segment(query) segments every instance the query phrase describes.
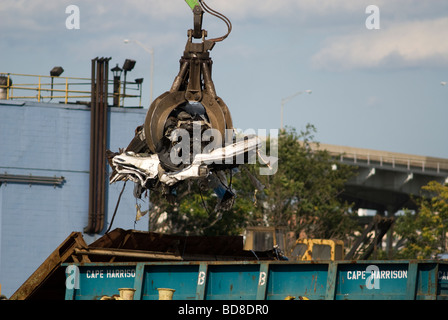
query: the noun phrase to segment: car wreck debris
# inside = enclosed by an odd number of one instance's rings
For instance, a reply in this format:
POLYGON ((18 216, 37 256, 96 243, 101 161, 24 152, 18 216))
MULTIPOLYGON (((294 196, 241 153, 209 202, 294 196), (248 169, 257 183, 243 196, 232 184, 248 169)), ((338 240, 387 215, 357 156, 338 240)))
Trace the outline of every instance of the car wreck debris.
POLYGON ((187 31, 188 38, 183 55, 180 60, 180 70, 174 80, 170 90, 162 94, 153 101, 147 113, 144 124, 136 128, 134 137, 126 149, 116 153, 108 151, 108 159, 113 171, 110 177, 110 183, 130 180, 134 182, 136 187, 135 196, 140 197, 145 190, 157 190, 167 196, 172 195, 176 186, 189 180, 199 180, 201 184, 213 189, 221 201, 222 209, 231 209, 235 195, 223 177, 225 171, 234 170, 240 165, 248 162, 255 156, 261 145, 260 139, 255 135, 237 139, 235 134, 229 109, 222 99, 217 96, 211 74, 212 62, 209 52, 217 42, 224 40, 231 31, 231 22, 224 16, 211 9, 202 1, 188 1, 194 15, 194 28, 187 31), (202 18, 204 11, 216 16, 226 23, 229 31, 224 36, 212 39, 206 39, 207 31, 202 29, 202 18), (201 39, 201 42, 193 42, 193 39, 201 39))

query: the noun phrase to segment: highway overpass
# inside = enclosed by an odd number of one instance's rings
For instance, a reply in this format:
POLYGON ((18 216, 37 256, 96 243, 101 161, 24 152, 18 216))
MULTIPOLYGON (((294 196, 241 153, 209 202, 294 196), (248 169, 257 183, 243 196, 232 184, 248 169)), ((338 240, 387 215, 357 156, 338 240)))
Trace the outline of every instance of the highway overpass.
MULTIPOLYGON (((434 180, 442 183, 448 183, 448 159, 398 153, 326 144, 320 143, 318 149, 327 150, 338 162, 356 167, 357 174, 347 182, 342 198, 354 203, 357 208, 371 209, 392 214, 403 208, 416 209, 417 207, 411 197, 418 197, 422 195, 421 187, 434 180)), ((313 148, 318 148, 314 144, 313 148)))

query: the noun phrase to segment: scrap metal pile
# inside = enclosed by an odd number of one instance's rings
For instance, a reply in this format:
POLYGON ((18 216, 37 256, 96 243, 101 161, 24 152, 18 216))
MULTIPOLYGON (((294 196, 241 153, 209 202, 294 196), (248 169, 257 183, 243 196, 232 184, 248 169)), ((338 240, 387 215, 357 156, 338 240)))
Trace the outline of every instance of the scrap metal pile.
POLYGON ((179 184, 192 179, 198 179, 214 191, 222 202, 232 205, 234 201, 223 201, 234 198, 234 194, 223 177, 224 170, 237 168, 240 164, 247 163, 249 157, 255 155, 260 146, 260 139, 256 136, 249 136, 236 140, 230 112, 223 100, 217 95, 211 75, 212 63, 209 53, 217 42, 224 40, 231 31, 231 23, 225 16, 211 9, 201 0, 187 0, 193 11, 194 17, 194 29, 188 30, 188 38, 183 55, 180 60, 180 69, 169 91, 162 94, 152 102, 143 125, 136 128, 134 137, 126 149, 116 153, 108 151, 108 161, 113 170, 109 182, 132 180, 136 186, 135 196, 140 197, 145 190, 157 190, 166 195, 172 195, 174 190, 179 184), (229 28, 226 35, 212 39, 206 39, 207 31, 202 29, 202 19, 204 11, 223 20, 229 28), (202 39, 194 43, 193 39, 202 39))

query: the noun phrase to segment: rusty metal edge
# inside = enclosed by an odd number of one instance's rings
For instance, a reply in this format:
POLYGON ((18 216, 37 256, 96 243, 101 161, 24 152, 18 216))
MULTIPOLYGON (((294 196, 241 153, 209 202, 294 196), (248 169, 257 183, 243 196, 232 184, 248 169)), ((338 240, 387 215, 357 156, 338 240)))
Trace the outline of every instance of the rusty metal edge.
POLYGON ((39 267, 16 291, 10 298, 10 300, 25 300, 35 293, 39 288, 60 266, 63 263, 74 253, 76 248, 86 248, 87 246, 80 232, 72 232, 48 257, 39 267))

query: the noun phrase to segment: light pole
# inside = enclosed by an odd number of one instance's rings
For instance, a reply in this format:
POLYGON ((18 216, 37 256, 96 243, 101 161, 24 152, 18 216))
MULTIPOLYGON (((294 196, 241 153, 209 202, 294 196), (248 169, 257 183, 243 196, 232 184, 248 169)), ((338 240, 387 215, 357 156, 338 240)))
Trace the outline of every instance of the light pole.
MULTIPOLYGON (((51 81, 51 95, 50 102, 53 98, 53 85, 54 77, 59 77, 64 71, 64 69, 60 66, 56 66, 50 71, 51 81)), ((66 93, 66 97, 68 95, 67 91, 66 93)))
POLYGON ((121 75, 123 70, 117 65, 113 68, 111 70, 112 72, 114 77, 113 88, 113 106, 119 107, 120 87, 120 81, 121 75))
POLYGON ((288 97, 284 98, 281 99, 281 123, 280 128, 282 131, 283 127, 283 119, 284 105, 295 97, 300 94, 305 93, 311 94, 312 92, 312 90, 304 90, 306 91, 301 91, 297 92, 294 94, 288 97))
POLYGON ((126 82, 127 72, 132 70, 134 68, 136 61, 131 59, 126 59, 124 63, 123 64, 122 69, 124 72, 123 92, 123 108, 124 106, 124 100, 126 97, 126 82))
POLYGON ((150 104, 152 103, 153 99, 153 82, 154 62, 154 51, 152 48, 148 48, 142 44, 142 43, 137 40, 134 40, 124 39, 124 43, 126 44, 132 41, 133 42, 134 42, 142 48, 151 55, 151 59, 150 78, 150 104))

